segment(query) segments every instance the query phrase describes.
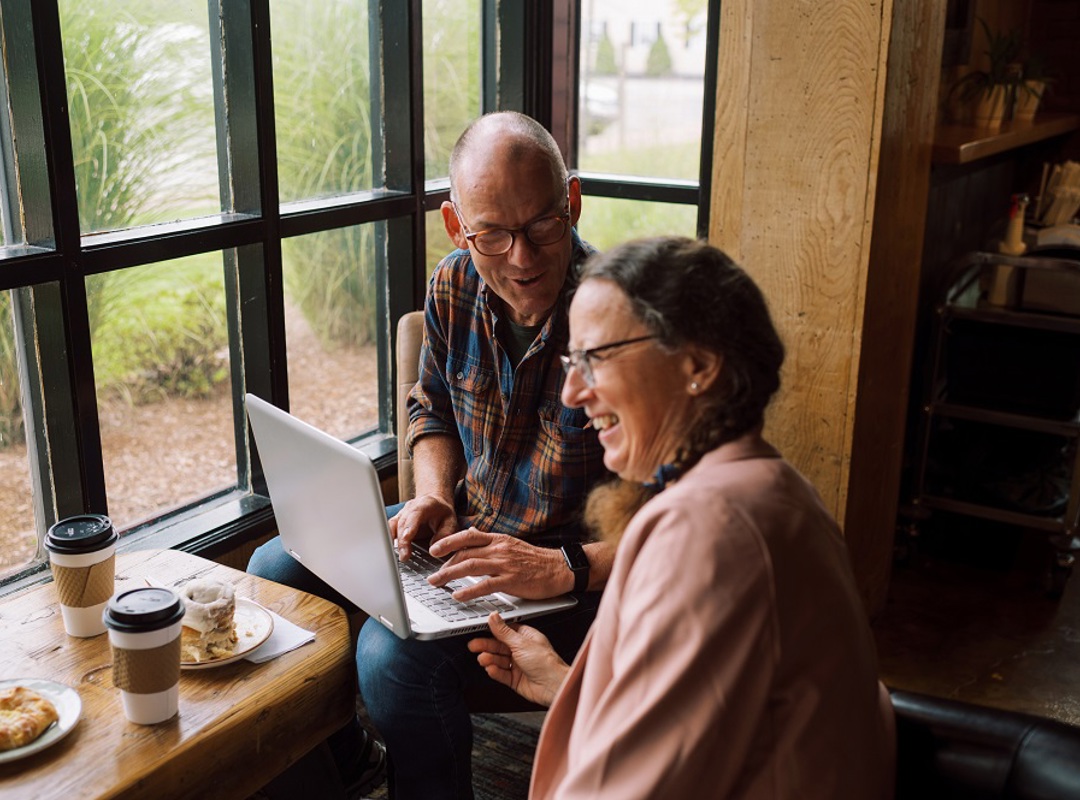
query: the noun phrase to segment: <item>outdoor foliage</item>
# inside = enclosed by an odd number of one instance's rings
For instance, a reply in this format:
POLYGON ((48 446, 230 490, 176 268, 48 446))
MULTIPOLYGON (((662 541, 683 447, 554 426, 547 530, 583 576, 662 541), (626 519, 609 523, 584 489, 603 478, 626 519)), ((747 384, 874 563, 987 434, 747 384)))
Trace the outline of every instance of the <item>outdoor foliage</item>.
POLYGON ((618 74, 618 66, 616 58, 615 49, 611 39, 606 30, 599 42, 598 41, 594 70, 595 75, 613 76, 618 74))
POLYGON ((0 449, 23 442, 25 436, 21 406, 13 321, 13 300, 11 291, 2 291, 0 295, 0 449))
POLYGON ((663 36, 659 35, 650 48, 645 69, 645 74, 650 77, 664 77, 672 72, 673 64, 669 49, 663 36))
POLYGON ((216 253, 143 268, 123 283, 123 291, 117 291, 115 307, 108 310, 108 324, 99 324, 99 335, 92 340, 95 369, 99 390, 106 398, 117 398, 133 404, 152 403, 168 397, 207 398, 228 382, 228 344, 221 263, 216 253))
MULTIPOLYGON (((475 0, 425 0, 423 5, 424 65, 424 106, 425 178, 430 180, 447 176, 451 151, 463 129, 480 114, 481 14, 480 3, 475 0)), ((445 235, 441 240, 445 250, 445 235)))
MULTIPOLYGON (((296 0, 273 4, 274 67, 280 191, 283 198, 296 199, 330 196, 371 188, 373 182, 370 104, 370 70, 367 15, 353 3, 337 0, 314 4, 296 0)), ((376 272, 371 225, 321 233, 284 243, 286 292, 325 343, 362 345, 375 340, 376 272)))
MULTIPOLYGON (((64 0, 60 7, 65 49, 65 65, 81 229, 85 232, 112 230, 206 213, 219 207, 212 188, 217 182, 191 178, 214 169, 213 97, 199 76, 209 71, 192 68, 192 53, 209 54, 206 29, 167 15, 167 5, 142 4, 137 6, 64 0)), ((216 290, 217 322, 205 320, 216 293, 201 284, 174 280, 168 293, 142 286, 155 268, 104 273, 87 278, 86 290, 98 388, 103 395, 121 396, 132 402, 149 402, 165 395, 202 396, 223 377, 214 355, 228 346, 220 288, 216 290), (206 355, 191 354, 196 347, 205 347, 206 355)))

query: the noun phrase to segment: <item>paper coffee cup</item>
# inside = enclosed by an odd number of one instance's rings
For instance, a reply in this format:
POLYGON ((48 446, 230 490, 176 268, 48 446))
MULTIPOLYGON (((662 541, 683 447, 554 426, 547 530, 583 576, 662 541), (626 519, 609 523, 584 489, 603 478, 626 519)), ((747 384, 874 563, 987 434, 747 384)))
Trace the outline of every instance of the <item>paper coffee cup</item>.
POLYGON ((103 616, 108 629, 113 661, 113 684, 120 689, 125 717, 131 722, 147 725, 166 721, 178 713, 182 621, 185 609, 183 602, 177 594, 166 588, 147 587, 130 590, 119 594, 109 600, 103 616))
POLYGON ((115 582, 115 547, 118 537, 108 517, 88 514, 70 517, 51 525, 45 540, 66 633, 78 637, 92 637, 105 632, 102 615, 108 600, 113 593, 115 582))

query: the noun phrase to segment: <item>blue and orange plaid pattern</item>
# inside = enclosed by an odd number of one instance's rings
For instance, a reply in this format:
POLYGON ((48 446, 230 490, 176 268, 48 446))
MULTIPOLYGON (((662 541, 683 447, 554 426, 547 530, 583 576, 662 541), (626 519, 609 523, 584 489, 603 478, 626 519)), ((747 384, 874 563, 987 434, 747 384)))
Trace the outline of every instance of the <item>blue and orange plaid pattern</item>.
POLYGON ((564 290, 540 334, 515 370, 495 333, 501 302, 488 288, 476 270, 468 251, 456 250, 441 261, 431 277, 425 310, 425 327, 418 382, 409 396, 409 449, 421 436, 448 433, 461 439, 467 466, 463 489, 458 494, 458 515, 474 517, 470 523, 482 530, 529 537, 563 528, 580 534, 580 513, 587 493, 597 481, 608 475, 602 463, 602 448, 582 409, 566 409, 559 400, 565 376, 557 355, 566 351, 568 339, 567 305, 580 265, 594 251, 573 232, 572 264, 564 290))

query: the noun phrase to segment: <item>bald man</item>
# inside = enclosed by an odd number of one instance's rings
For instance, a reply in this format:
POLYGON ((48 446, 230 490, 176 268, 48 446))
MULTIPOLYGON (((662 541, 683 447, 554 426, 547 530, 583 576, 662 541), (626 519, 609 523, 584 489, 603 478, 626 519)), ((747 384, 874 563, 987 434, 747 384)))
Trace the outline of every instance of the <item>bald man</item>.
MULTIPOLYGON (((427 296, 419 381, 409 397, 409 438, 416 483, 416 498, 387 510, 402 559, 410 557, 412 542, 427 542, 433 554, 450 560, 432 580, 439 585, 464 576, 488 576, 453 595, 463 601, 497 591, 528 598, 546 598, 573 591, 579 602, 574 608, 530 622, 545 634, 565 661, 572 661, 592 621, 614 557, 610 544, 586 541, 580 517, 587 493, 606 473, 598 440, 582 410, 565 408, 560 399, 564 376, 560 360, 568 345, 567 305, 581 264, 593 251, 573 230, 581 213, 580 181, 569 174, 554 139, 538 122, 517 112, 498 112, 479 118, 460 137, 450 159, 451 199, 441 207, 446 232, 457 248, 434 269, 427 296)), ((366 707, 389 752, 391 797, 402 799, 472 798, 472 727, 464 694, 508 692, 488 678, 466 645, 471 635, 433 641, 402 640, 370 618, 360 632, 356 654, 360 689, 366 707)), ((355 723, 330 739, 347 793, 355 798, 381 780, 383 756, 380 746, 355 723)), ((289 557, 275 538, 254 553, 248 571, 323 596, 351 609, 351 604, 289 557)))

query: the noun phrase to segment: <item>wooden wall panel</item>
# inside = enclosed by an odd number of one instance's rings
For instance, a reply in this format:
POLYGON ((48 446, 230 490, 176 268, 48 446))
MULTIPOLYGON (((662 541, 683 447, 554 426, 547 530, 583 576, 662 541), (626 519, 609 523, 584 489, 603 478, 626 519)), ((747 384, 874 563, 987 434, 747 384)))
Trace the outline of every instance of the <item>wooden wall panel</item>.
POLYGON ((871 614, 879 608, 887 591, 904 429, 904 410, 918 287, 918 272, 943 30, 945 0, 836 0, 832 3, 739 1, 722 4, 714 178, 710 240, 736 257, 763 287, 788 350, 783 387, 769 414, 766 434, 814 484, 845 529, 861 591, 871 614), (878 166, 884 133, 891 162, 878 166), (876 236, 882 240, 877 251, 870 246, 876 236))
POLYGON ((855 375, 857 368, 870 221, 872 217, 882 86, 891 4, 858 0, 839 0, 831 3, 726 3, 722 5, 717 122, 711 240, 735 256, 763 287, 789 352, 782 392, 770 414, 768 435, 818 488, 830 509, 843 520, 855 375), (747 103, 724 103, 724 89, 733 60, 736 85, 748 63, 747 103), (741 156, 741 166, 726 163, 741 156))
POLYGON ((870 249, 854 427, 852 433, 851 466, 844 528, 864 599, 872 612, 880 609, 886 600, 903 463, 909 379, 918 311, 923 240, 931 178, 931 155, 937 116, 937 87, 944 34, 944 13, 938 0, 913 0, 895 4, 889 51, 875 214, 870 249))

